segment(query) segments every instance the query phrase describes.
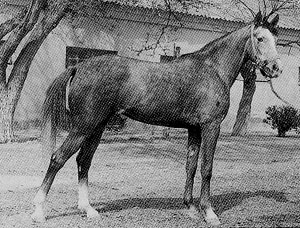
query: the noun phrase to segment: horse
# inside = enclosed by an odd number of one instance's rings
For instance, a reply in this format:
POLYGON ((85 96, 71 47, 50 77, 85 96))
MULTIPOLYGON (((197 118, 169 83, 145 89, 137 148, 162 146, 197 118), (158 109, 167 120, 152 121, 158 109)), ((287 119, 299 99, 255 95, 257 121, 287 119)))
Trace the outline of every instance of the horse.
POLYGON ((57 173, 71 156, 78 152, 76 159, 78 170, 78 208, 86 213, 88 218, 100 215, 90 204, 88 196, 88 173, 94 153, 99 145, 102 134, 108 121, 114 114, 118 113, 135 120, 149 124, 178 128, 186 128, 188 133, 186 172, 186 180, 183 198, 184 203, 190 216, 204 219, 208 225, 220 225, 219 217, 213 211, 210 199, 210 183, 212 175, 213 161, 216 145, 220 131, 220 125, 228 112, 230 100, 230 89, 239 73, 242 66, 250 59, 267 77, 272 78, 278 77, 282 72, 282 67, 276 47, 278 14, 269 23, 267 18, 259 11, 253 21, 241 28, 223 36, 209 43, 199 50, 192 53, 185 54, 170 62, 166 63, 149 62, 115 55, 107 55, 93 58, 68 69, 53 81, 47 90, 43 108, 43 124, 47 137, 48 146, 50 150, 54 150, 56 134, 58 129, 68 129, 68 134, 62 145, 52 153, 49 166, 42 183, 33 201, 35 208, 34 212, 31 216, 34 221, 42 222, 46 219, 43 207, 47 195, 57 173), (192 193, 199 155, 201 146, 201 174, 202 180, 199 206, 195 204, 192 193))

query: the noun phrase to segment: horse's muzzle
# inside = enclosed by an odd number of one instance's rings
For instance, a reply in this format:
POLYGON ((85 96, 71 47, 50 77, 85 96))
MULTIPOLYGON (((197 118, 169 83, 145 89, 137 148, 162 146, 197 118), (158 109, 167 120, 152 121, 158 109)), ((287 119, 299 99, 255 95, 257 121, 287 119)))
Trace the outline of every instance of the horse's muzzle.
POLYGON ((270 62, 265 62, 260 66, 260 70, 263 76, 270 78, 276 78, 280 76, 282 74, 283 70, 282 64, 279 58, 275 60, 270 62))

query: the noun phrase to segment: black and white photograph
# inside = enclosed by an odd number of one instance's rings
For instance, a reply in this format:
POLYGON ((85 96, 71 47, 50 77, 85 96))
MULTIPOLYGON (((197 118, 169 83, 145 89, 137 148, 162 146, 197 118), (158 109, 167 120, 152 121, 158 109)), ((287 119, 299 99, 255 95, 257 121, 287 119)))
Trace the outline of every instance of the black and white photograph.
POLYGON ((257 227, 300 227, 300 0, 0 0, 0 227, 7 228, 144 228, 257 227))

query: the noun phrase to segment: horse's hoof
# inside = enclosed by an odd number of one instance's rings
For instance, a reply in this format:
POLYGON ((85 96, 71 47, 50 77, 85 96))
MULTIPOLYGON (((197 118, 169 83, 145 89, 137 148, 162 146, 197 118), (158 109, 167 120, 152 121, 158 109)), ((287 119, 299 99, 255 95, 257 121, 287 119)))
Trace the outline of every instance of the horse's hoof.
POLYGON ((219 227, 221 224, 218 218, 214 218, 212 219, 205 219, 205 220, 207 224, 208 225, 214 227, 219 227))
POLYGON ((210 209, 206 211, 206 215, 204 215, 204 218, 206 222, 209 226, 216 227, 221 225, 220 221, 217 216, 213 211, 214 210, 210 209))
POLYGON ((41 212, 34 212, 31 216, 31 218, 34 222, 43 223, 47 220, 46 219, 43 213, 41 212))
POLYGON ((78 206, 78 209, 86 213, 88 218, 94 218, 99 216, 99 215, 98 211, 93 208, 93 207, 89 205, 90 206, 78 206))
POLYGON ((198 220, 201 218, 201 213, 200 215, 198 208, 193 205, 191 205, 186 211, 186 213, 190 218, 198 220))
POLYGON ((88 209, 86 213, 87 213, 87 217, 90 218, 95 218, 99 216, 98 210, 97 212, 93 207, 92 209, 92 207, 88 209))

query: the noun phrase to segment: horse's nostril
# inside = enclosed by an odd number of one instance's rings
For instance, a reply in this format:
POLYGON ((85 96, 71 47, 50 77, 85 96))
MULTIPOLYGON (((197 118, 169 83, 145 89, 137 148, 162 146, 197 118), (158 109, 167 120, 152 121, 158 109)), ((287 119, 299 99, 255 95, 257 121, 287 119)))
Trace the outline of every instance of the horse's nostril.
POLYGON ((279 68, 275 63, 272 68, 274 71, 279 71, 279 68))

